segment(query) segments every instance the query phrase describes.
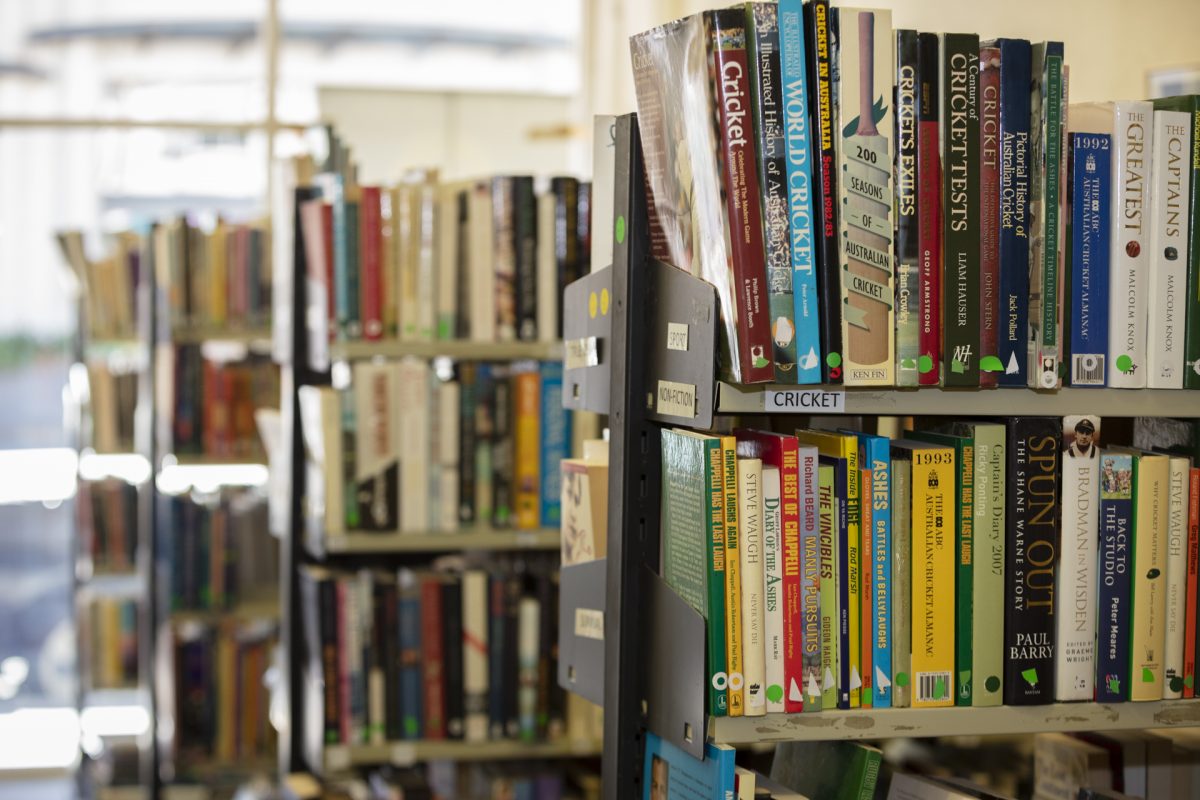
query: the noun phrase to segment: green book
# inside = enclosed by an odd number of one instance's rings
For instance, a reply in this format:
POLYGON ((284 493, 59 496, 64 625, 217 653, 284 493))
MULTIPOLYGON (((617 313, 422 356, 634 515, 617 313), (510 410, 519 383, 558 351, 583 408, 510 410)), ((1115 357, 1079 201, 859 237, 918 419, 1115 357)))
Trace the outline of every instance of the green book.
POLYGON ((997 706, 1003 703, 1003 639, 995 633, 1004 627, 1005 504, 1006 472, 1004 425, 996 423, 957 423, 953 432, 974 438, 975 509, 973 531, 973 619, 972 668, 975 678, 972 688, 972 706, 997 706))
POLYGON ((728 711, 728 691, 725 622, 725 571, 723 453, 720 438, 672 428, 662 432, 662 574, 665 581, 681 598, 705 618, 707 625, 707 671, 709 675, 709 714, 724 717, 728 711))
POLYGON ((820 560, 820 625, 821 647, 821 709, 837 709, 837 677, 840 667, 838 640, 839 621, 837 579, 837 550, 838 508, 834 495, 835 482, 834 467, 828 463, 818 466, 818 525, 820 560))
POLYGON ((975 515, 975 484, 974 439, 968 436, 922 431, 905 431, 905 438, 952 447, 955 453, 955 494, 957 509, 955 517, 956 572, 955 601, 955 661, 956 683, 955 706, 971 706, 973 691, 973 639, 975 632, 973 621, 974 595, 974 571, 973 558, 975 515))
POLYGON ((778 745, 770 779, 807 797, 825 800, 871 800, 874 796, 882 759, 881 751, 875 747, 861 743, 844 741, 820 741, 816 742, 783 742, 778 745))
POLYGON ((911 540, 911 460, 893 457, 891 461, 892 487, 891 506, 893 518, 892 539, 892 656, 893 708, 906 708, 911 706, 911 540))

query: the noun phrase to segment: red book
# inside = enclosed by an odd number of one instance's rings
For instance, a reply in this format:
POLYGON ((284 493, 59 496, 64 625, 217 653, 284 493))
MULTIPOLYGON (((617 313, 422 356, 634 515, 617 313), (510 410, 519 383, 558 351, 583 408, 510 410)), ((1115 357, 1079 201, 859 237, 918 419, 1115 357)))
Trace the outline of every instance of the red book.
POLYGON ((336 338, 337 322, 335 306, 334 258, 333 249, 333 225, 332 204, 327 202, 322 204, 322 235, 325 251, 324 259, 327 308, 327 329, 330 343, 336 338))
POLYGON ((721 144, 719 163, 726 201, 727 219, 737 312, 739 357, 744 384, 774 381, 773 343, 770 331, 762 216, 750 102, 749 69, 747 60, 744 9, 738 7, 707 12, 715 100, 720 124, 721 144))
POLYGON ((421 653, 424 697, 423 710, 424 739, 444 739, 446 735, 444 657, 442 613, 442 582, 435 577, 430 576, 422 579, 420 604, 421 612, 421 653))
POLYGON ((919 345, 920 360, 931 359, 932 369, 919 372, 919 385, 938 385, 940 381, 942 330, 941 321, 942 221, 941 217, 942 185, 939 145, 939 60, 937 35, 921 33, 919 37, 918 52, 919 93, 918 100, 917 153, 919 281, 919 306, 920 310, 919 345))
MULTIPOLYGON (((860 495, 863 499, 861 506, 860 536, 860 639, 861 708, 873 707, 873 665, 872 660, 875 619, 872 558, 874 552, 871 492, 874 471, 868 467, 861 469, 860 495)), ((864 457, 860 448, 860 460, 864 457)))
POLYGON ((1187 576, 1185 606, 1186 610, 1184 663, 1184 681, 1183 698, 1195 698, 1195 674, 1196 658, 1198 577, 1200 577, 1200 467, 1192 467, 1189 473, 1189 492, 1187 554, 1187 576))
POLYGON ((803 640, 803 616, 801 599, 800 504, 799 445, 794 437, 778 433, 737 428, 735 435, 738 441, 737 452, 739 457, 762 459, 764 466, 775 466, 780 470, 781 502, 781 514, 783 533, 783 595, 785 711, 790 713, 803 711, 803 693, 799 688, 795 694, 788 687, 802 687, 804 683, 803 640))
POLYGON ((1000 175, 999 169, 1000 97, 1000 49, 994 46, 980 48, 979 90, 981 94, 980 113, 980 189, 981 193, 980 246, 980 386, 988 387, 997 386, 999 371, 999 329, 1001 314, 999 295, 1000 175), (996 358, 991 368, 983 361, 991 356, 996 358))
POLYGON ((379 340, 382 336, 381 229, 380 187, 365 186, 361 188, 360 213, 360 245, 362 270, 361 291, 361 310, 364 339, 379 340))

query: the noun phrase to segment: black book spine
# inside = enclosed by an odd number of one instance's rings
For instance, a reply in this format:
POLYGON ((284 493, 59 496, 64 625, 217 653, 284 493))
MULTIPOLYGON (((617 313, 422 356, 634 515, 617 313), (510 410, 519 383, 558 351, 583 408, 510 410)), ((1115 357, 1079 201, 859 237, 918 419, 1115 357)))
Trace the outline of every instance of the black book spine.
POLYGON ((536 595, 541 611, 539 618, 538 679, 537 688, 536 723, 537 738, 546 739, 550 734, 551 702, 551 691, 557 680, 556 664, 557 658, 557 647, 555 601, 553 594, 553 585, 548 570, 541 569, 536 579, 536 595))
POLYGON ((505 636, 502 656, 504 663, 503 703, 505 727, 505 736, 515 739, 520 735, 520 725, 518 707, 519 671, 518 634, 519 618, 519 607, 523 592, 522 579, 517 573, 509 573, 504 577, 505 593, 505 636))
POLYGON ((459 436, 459 521, 465 526, 476 523, 475 492, 476 472, 476 407, 477 399, 476 364, 469 362, 459 364, 460 407, 459 412, 460 429, 459 436))
POLYGON ((455 575, 443 585, 443 612, 442 616, 444 651, 446 731, 448 739, 461 739, 463 735, 464 705, 463 686, 463 640, 461 583, 455 575))
POLYGON ((841 361, 842 339, 841 287, 837 235, 838 229, 836 155, 835 151, 832 58, 831 47, 835 17, 831 14, 828 0, 814 0, 804 5, 806 48, 808 76, 810 127, 814 134, 813 155, 814 202, 817 209, 816 242, 820 335, 823 383, 840 384, 844 380, 841 361))
POLYGON ((504 738, 506 727, 504 695, 506 677, 505 672, 506 662, 505 655, 507 615, 506 610, 506 592, 505 579, 502 573, 495 572, 488 574, 488 605, 489 611, 488 634, 488 669, 488 711, 490 739, 504 738))
POLYGON ((897 30, 896 35, 896 82, 894 98, 895 140, 895 259, 896 281, 895 316, 896 340, 896 384, 903 386, 918 385, 921 311, 919 284, 920 279, 919 222, 917 207, 917 97, 919 84, 918 35, 915 30, 897 30))
MULTIPOLYGON (((578 203, 577 210, 577 266, 575 274, 576 279, 587 275, 591 270, 591 239, 592 233, 591 224, 592 188, 591 182, 579 182, 577 188, 578 203)), ((601 268, 609 265, 597 265, 601 268)))
POLYGON ((306 607, 307 614, 314 619, 315 627, 313 641, 319 649, 313 656, 323 680, 323 699, 324 717, 323 721, 324 741, 328 743, 339 743, 341 736, 340 721, 341 717, 337 646, 337 614, 334 582, 328 578, 309 582, 314 588, 316 607, 306 607))
POLYGON ((398 593, 395 583, 376 583, 376 626, 374 634, 383 659, 383 672, 385 683, 385 738, 393 742, 402 738, 402 713, 399 670, 400 666, 400 652, 398 636, 398 593))
POLYGON ((978 95, 979 57, 979 36, 972 34, 944 34, 942 45, 942 115, 944 238, 943 324, 944 385, 949 386, 979 386, 980 308, 980 124, 978 95))
POLYGON ((513 179, 514 233, 516 264, 517 337, 524 341, 534 341, 538 338, 537 323, 537 228, 536 201, 532 177, 522 176, 513 179))
POLYGON ((493 505, 493 527, 506 528, 511 525, 513 504, 513 455, 511 377, 507 367, 494 366, 492 370, 491 393, 493 432, 491 444, 493 505))
MULTIPOLYGON (((579 219, 580 207, 579 184, 576 179, 568 177, 557 177, 552 179, 551 190, 555 199, 555 253, 558 297, 561 299, 565 287, 580 277, 579 266, 579 242, 580 234, 579 219)), ((562 304, 560 300, 557 324, 556 338, 562 338, 562 304)))
POLYGON ((1054 589, 1056 581, 1059 508, 1059 440, 1061 436, 1061 419, 1045 417, 1022 417, 1008 420, 1006 431, 1008 490, 1006 494, 1006 525, 1004 703, 1008 705, 1031 705, 1052 703, 1055 693, 1055 646, 1054 589))
POLYGON ((454 335, 458 339, 467 339, 470 335, 470 322, 469 311, 471 307, 470 258, 469 192, 464 190, 456 194, 456 243, 455 266, 456 274, 455 293, 456 310, 454 335))
POLYGON ((347 337, 353 339, 359 339, 362 334, 361 309, 361 281, 360 222, 360 210, 359 203, 355 201, 346 201, 345 206, 346 242, 348 314, 346 323, 347 337))

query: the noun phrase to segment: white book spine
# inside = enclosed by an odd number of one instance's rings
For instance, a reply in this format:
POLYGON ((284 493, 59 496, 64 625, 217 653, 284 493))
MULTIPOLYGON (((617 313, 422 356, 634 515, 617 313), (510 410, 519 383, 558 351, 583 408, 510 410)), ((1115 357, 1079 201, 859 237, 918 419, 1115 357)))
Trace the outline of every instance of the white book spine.
POLYGON ((417 254, 417 296, 418 340, 431 342, 435 337, 437 300, 435 207, 436 203, 436 188, 431 178, 427 178, 416 188, 418 245, 417 254))
POLYGON ((463 658, 464 666, 463 681, 465 725, 464 735, 465 741, 485 741, 488 737, 488 653, 487 574, 479 569, 464 572, 462 582, 463 606, 463 658))
POLYGON ((1142 101, 1120 101, 1114 104, 1114 150, 1112 162, 1114 196, 1111 235, 1109 350, 1109 385, 1118 388, 1146 388, 1147 312, 1148 285, 1145 277, 1149 264, 1151 213, 1150 170, 1152 155, 1152 108, 1150 103, 1142 101))
POLYGON ((1099 529, 1099 461, 1097 449, 1094 445, 1090 450, 1092 457, 1074 455, 1070 451, 1064 452, 1062 463, 1062 553, 1056 594, 1057 644, 1055 687, 1057 701, 1093 700, 1094 691, 1097 584, 1097 552, 1099 529))
POLYGON ((762 463, 760 459, 739 458, 737 462, 738 476, 738 514, 741 527, 739 557, 741 573, 742 652, 745 683, 744 715, 757 716, 766 714, 766 703, 763 596, 764 582, 762 535, 763 508, 762 495, 762 463))
POLYGON ((459 459, 460 427, 460 388, 457 382, 449 381, 439 384, 439 404, 441 411, 439 430, 440 453, 439 462, 441 477, 441 483, 439 495, 440 510, 437 529, 444 531, 454 531, 459 525, 459 459))
POLYGON ((1184 325, 1188 263, 1189 202, 1191 178, 1191 116, 1189 112, 1157 110, 1153 117, 1153 152, 1151 186, 1151 241, 1149 270, 1148 349, 1147 383, 1150 388, 1183 388, 1184 325))
POLYGON ((535 737, 537 726, 537 710, 540 608, 538 601, 530 597, 524 597, 519 601, 518 612, 518 708, 520 732, 523 740, 535 737))
POLYGON ((538 338, 543 341, 554 341, 561 337, 561 333, 558 329, 558 310, 560 301, 557 277, 555 195, 551 192, 546 192, 536 197, 537 211, 537 324, 538 338))
POLYGON ((396 480, 400 455, 400 441, 397 435, 395 408, 399 398, 399 380, 396 365, 383 362, 360 362, 353 364, 353 377, 356 424, 355 476, 360 516, 360 527, 375 530, 395 529, 395 486, 388 483, 396 480))
POLYGON ((470 287, 470 338, 475 341, 492 342, 496 339, 493 259, 493 218, 490 185, 486 183, 477 183, 469 190, 468 209, 468 260, 470 287))
POLYGON ((428 526, 428 477, 430 454, 430 432, 428 398, 430 375, 428 362, 415 358, 406 358, 400 364, 400 377, 399 428, 402 445, 400 451, 400 502, 401 530, 407 532, 424 531, 428 526))
POLYGON ((767 706, 768 713, 784 712, 784 683, 785 679, 783 626, 783 559, 780 476, 778 467, 765 466, 762 470, 763 526, 764 618, 764 659, 767 706))
POLYGON ((1171 457, 1169 463, 1167 510, 1167 584, 1166 607, 1166 642, 1164 656, 1163 699, 1178 699, 1182 697, 1184 673, 1184 654, 1187 614, 1186 601, 1187 579, 1188 499, 1190 460, 1184 457, 1171 457))

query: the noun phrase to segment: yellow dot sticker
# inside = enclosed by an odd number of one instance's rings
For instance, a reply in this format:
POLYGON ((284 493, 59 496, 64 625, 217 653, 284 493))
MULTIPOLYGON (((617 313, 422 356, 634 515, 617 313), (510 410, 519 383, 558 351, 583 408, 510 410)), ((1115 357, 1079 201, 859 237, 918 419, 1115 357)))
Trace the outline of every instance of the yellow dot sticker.
POLYGON ((594 291, 589 294, 589 301, 588 305, 589 311, 589 316, 594 319, 597 314, 597 308, 598 304, 597 295, 594 291))
POLYGON ((607 315, 609 308, 609 292, 607 288, 601 289, 600 300, 600 311, 601 315, 607 315))

